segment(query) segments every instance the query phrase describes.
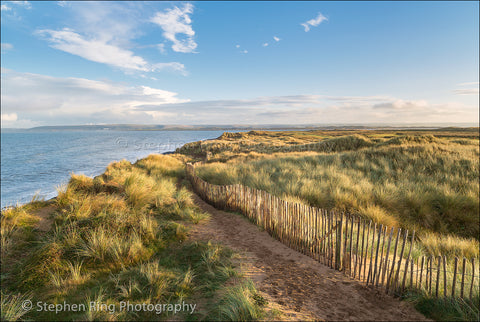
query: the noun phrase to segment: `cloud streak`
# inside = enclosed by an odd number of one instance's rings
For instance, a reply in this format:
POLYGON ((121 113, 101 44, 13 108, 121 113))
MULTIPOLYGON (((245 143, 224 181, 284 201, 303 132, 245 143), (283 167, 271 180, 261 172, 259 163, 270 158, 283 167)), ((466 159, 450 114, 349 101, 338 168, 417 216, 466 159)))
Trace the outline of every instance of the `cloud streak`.
POLYGON ((195 33, 191 25, 192 22, 190 16, 193 12, 193 4, 187 3, 181 8, 176 6, 172 9, 168 9, 163 12, 157 12, 155 16, 150 21, 156 24, 162 28, 164 37, 173 43, 172 48, 175 52, 190 53, 194 53, 197 46, 197 44, 194 40, 195 33), (180 39, 177 35, 185 35, 185 39, 180 39))
POLYGON ((9 43, 1 43, 1 50, 2 52, 7 51, 13 49, 13 45, 9 43))
POLYGON ((144 59, 130 51, 108 43, 102 40, 94 39, 88 39, 70 29, 66 28, 60 31, 52 30, 37 30, 36 34, 44 38, 49 42, 51 47, 83 58, 95 62, 105 64, 125 70, 130 70, 146 72, 158 71, 168 69, 181 72, 182 74, 186 73, 184 65, 177 62, 150 64, 144 59))
POLYGON ((151 71, 147 63, 142 57, 134 55, 131 51, 125 50, 113 45, 108 44, 103 41, 94 39, 86 39, 79 34, 67 28, 58 31, 52 30, 38 30, 35 34, 42 36, 49 42, 51 47, 71 54, 76 55, 88 60, 113 66, 125 69, 129 69, 141 71, 151 71))
POLYGON ((317 26, 324 21, 326 21, 328 20, 323 14, 319 12, 316 18, 312 19, 309 20, 304 23, 302 23, 300 24, 304 27, 305 31, 306 32, 310 31, 311 27, 315 27, 317 26))
POLYGON ((468 88, 454 89, 453 92, 458 95, 478 95, 479 93, 479 82, 468 82, 464 83, 458 84, 458 86, 463 87, 470 87, 468 88))

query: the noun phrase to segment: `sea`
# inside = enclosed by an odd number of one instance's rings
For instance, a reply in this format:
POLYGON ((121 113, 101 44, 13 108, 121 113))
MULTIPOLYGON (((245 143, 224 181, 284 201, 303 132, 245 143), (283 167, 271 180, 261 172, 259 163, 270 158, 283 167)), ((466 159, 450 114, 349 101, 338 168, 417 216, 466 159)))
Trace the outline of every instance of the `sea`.
POLYGON ((110 163, 124 159, 134 162, 151 154, 159 154, 173 151, 186 143, 196 141, 217 138, 225 131, 130 131, 101 130, 75 131, 16 130, 14 131, 2 131, 1 136, 1 207, 20 205, 31 201, 34 197, 46 200, 57 196, 57 190, 68 183, 71 173, 82 174, 92 177, 101 174, 110 163))

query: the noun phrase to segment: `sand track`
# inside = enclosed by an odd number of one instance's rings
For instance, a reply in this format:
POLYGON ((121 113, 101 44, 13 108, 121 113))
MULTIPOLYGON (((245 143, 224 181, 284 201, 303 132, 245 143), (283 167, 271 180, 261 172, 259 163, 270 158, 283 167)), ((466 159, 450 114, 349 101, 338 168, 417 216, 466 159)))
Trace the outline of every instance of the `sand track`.
POLYGON ((285 320, 313 320, 402 321, 427 320, 424 316, 415 310, 410 304, 386 295, 382 291, 368 288, 360 283, 345 276, 341 273, 327 267, 304 255, 289 248, 273 238, 243 217, 239 215, 217 210, 195 195, 195 202, 202 210, 211 214, 210 221, 194 226, 191 232, 191 238, 197 240, 211 240, 222 243, 242 253, 242 269, 248 277, 252 279, 260 292, 269 302, 269 308, 276 308, 285 313, 285 320))

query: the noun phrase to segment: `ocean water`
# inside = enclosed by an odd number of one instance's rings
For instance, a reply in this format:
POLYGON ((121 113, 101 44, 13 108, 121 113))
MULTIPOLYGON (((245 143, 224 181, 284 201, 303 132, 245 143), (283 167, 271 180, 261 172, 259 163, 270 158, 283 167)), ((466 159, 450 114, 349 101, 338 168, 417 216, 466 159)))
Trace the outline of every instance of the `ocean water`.
POLYGON ((31 200, 34 195, 47 199, 57 196, 57 188, 67 183, 71 173, 82 174, 92 177, 103 173, 109 163, 123 159, 133 162, 154 153, 161 153, 174 150, 186 143, 201 140, 215 138, 221 135, 224 131, 56 131, 30 131, 1 132, 1 207, 25 203, 31 200))

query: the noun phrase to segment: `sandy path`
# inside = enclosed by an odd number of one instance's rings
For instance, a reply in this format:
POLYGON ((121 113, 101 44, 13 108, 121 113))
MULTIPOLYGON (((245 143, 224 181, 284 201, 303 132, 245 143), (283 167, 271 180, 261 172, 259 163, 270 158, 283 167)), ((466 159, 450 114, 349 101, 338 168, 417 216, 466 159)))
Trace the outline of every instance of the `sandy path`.
POLYGON ((211 218, 208 222, 194 226, 191 232, 191 238, 199 240, 212 240, 220 242, 238 251, 243 255, 242 268, 246 275, 254 281, 258 290, 270 302, 269 307, 279 309, 286 314, 286 320, 328 320, 397 321, 428 320, 407 303, 386 295, 381 291, 370 289, 334 270, 320 264, 314 260, 287 247, 273 238, 243 217, 235 214, 220 211, 209 205, 195 195, 195 203, 203 210, 211 214, 211 218))
POLYGON ((33 213, 33 215, 39 217, 39 221, 36 225, 37 229, 42 232, 46 232, 50 230, 53 222, 54 221, 52 215, 52 214, 57 208, 55 205, 51 204, 46 206, 39 209, 33 213))

